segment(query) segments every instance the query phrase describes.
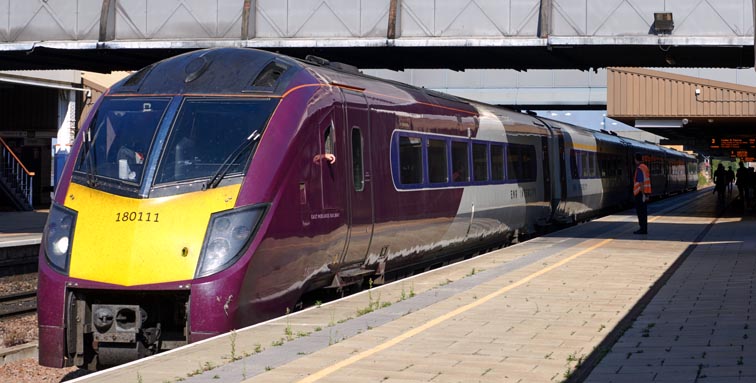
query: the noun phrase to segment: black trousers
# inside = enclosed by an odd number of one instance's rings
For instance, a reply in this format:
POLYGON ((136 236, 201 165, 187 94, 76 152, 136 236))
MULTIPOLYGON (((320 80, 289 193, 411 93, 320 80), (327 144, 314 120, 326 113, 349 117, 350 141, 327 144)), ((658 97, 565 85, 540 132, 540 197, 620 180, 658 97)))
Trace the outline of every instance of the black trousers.
POLYGON ((639 193, 634 197, 635 207, 636 211, 641 232, 642 231, 647 231, 647 220, 648 216, 647 211, 647 203, 643 201, 643 193, 639 193))

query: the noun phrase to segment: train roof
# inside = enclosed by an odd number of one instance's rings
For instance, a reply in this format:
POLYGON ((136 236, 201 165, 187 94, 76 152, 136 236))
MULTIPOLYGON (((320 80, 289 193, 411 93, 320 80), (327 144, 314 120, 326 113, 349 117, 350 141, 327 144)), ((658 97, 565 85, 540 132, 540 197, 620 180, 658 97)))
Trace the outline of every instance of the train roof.
POLYGON ((286 86, 295 74, 305 68, 302 63, 289 57, 261 50, 234 48, 217 48, 195 51, 172 57, 147 66, 116 84, 110 90, 110 94, 231 94, 258 93, 280 94, 285 91, 286 86))

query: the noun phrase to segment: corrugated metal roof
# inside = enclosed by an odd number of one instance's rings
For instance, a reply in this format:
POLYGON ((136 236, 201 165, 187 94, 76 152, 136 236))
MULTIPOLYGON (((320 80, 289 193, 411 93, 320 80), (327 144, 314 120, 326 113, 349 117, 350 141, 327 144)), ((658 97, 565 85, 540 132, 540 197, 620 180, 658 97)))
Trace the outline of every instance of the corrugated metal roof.
POLYGON ((621 120, 641 118, 649 119, 658 118, 688 118, 697 117, 754 118, 756 114, 756 88, 747 86, 639 68, 607 68, 607 108, 609 117, 621 120))
POLYGON ((83 85, 87 87, 92 88, 100 92, 104 92, 108 88, 133 72, 127 71, 115 71, 107 74, 95 72, 88 72, 84 71, 81 74, 83 85))

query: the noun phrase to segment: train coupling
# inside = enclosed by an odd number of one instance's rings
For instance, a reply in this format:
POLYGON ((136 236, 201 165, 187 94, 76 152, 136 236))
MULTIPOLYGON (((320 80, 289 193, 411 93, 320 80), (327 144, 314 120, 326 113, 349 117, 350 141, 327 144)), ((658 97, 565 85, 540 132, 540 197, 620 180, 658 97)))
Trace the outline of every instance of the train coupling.
POLYGON ((160 337, 160 325, 156 328, 142 328, 147 319, 147 312, 138 305, 124 305, 92 304, 92 323, 95 331, 93 333, 94 340, 97 345, 98 362, 103 365, 116 365, 152 354, 155 351, 148 349, 155 344, 160 337))

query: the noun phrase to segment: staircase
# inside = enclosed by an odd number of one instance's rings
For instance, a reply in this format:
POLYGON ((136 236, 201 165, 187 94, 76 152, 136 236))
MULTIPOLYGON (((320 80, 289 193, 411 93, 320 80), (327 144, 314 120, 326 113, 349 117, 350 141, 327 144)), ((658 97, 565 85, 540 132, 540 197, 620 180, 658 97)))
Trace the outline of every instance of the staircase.
POLYGON ((34 173, 29 171, 21 162, 1 137, 0 140, 0 192, 5 194, 18 211, 29 211, 33 210, 32 200, 33 192, 33 179, 34 173))

